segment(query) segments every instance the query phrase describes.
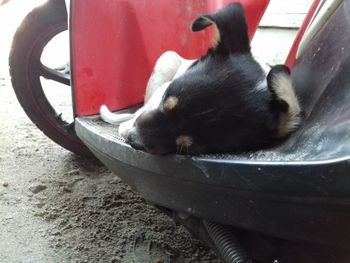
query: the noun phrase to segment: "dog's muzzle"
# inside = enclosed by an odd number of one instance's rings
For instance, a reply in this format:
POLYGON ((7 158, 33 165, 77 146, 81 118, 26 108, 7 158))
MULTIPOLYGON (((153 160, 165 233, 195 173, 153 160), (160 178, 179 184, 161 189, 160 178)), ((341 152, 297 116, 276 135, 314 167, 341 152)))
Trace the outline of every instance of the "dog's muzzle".
POLYGON ((135 128, 133 128, 129 130, 127 139, 127 143, 129 143, 133 148, 137 150, 141 150, 145 151, 146 150, 143 143, 142 142, 139 138, 138 136, 135 128))

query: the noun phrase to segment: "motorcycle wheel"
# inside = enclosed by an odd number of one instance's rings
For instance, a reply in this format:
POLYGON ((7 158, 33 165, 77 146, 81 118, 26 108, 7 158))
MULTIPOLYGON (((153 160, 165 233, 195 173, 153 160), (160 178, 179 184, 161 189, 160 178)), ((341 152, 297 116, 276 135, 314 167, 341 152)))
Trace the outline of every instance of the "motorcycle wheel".
POLYGON ((9 63, 12 85, 18 100, 24 110, 33 123, 47 136, 55 142, 70 151, 80 155, 91 156, 92 154, 84 144, 80 141, 75 132, 74 125, 74 117, 68 122, 62 118, 62 113, 58 112, 49 100, 44 91, 42 83, 43 78, 62 84, 63 88, 70 89, 70 74, 44 65, 41 61, 42 54, 44 49, 53 38, 62 32, 67 30, 67 12, 64 0, 50 0, 44 4, 34 9, 25 17, 15 34, 13 40, 9 59, 9 63))

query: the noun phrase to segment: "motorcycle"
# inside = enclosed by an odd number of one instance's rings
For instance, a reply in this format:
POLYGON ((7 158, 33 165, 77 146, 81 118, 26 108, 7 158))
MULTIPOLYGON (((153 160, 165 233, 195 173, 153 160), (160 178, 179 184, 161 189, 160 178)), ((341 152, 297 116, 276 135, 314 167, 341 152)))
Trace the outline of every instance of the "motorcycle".
MULTIPOLYGON (((284 142, 274 148, 253 153, 193 156, 156 156, 132 149, 116 133, 116 128, 109 124, 102 122, 98 115, 99 107, 104 104, 114 111, 134 111, 143 100, 144 89, 156 59, 166 50, 173 50, 187 58, 196 58, 207 50, 212 32, 208 31, 197 34, 189 34, 188 27, 193 18, 200 13, 215 11, 229 2, 224 0, 120 1, 51 0, 29 13, 15 34, 9 61, 13 87, 20 104, 31 119, 47 136, 70 151, 87 156, 94 155, 148 201, 183 225, 194 235, 207 243, 224 262, 298 262, 302 263, 323 262, 350 262, 350 256, 347 252, 350 244, 350 183, 348 176, 350 169, 350 124, 349 96, 350 44, 350 0, 314 1, 300 29, 285 63, 292 69, 292 79, 305 113, 305 119, 301 128, 284 142), (66 85, 72 89, 73 117, 71 121, 64 120, 45 94, 41 77, 66 85), (55 36, 68 29, 70 42, 70 65, 59 68, 50 68, 41 61, 43 50, 55 36)), ((246 11, 250 38, 252 38, 269 1, 240 0, 246 11)))

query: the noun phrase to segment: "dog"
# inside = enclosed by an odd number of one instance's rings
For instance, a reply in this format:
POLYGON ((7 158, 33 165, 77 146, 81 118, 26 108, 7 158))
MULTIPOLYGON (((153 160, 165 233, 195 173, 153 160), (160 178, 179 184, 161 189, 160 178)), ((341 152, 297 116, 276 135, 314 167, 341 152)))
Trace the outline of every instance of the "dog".
MULTIPOLYGON (((240 3, 233 3, 212 14, 202 14, 193 21, 191 28, 193 32, 201 31, 210 26, 214 26, 216 32, 213 45, 206 54, 196 60, 186 60, 173 52, 167 52, 159 58, 147 86, 144 106, 134 114, 125 116, 130 119, 120 125, 119 132, 133 148, 155 154, 163 155, 173 153, 193 155, 211 153, 243 152, 259 150, 273 145, 281 139, 286 137, 300 125, 301 119, 301 109, 293 88, 289 68, 284 65, 279 65, 266 69, 255 60, 251 52, 246 20, 243 8, 240 3)), ((104 105, 101 109, 101 117, 108 122, 116 123, 123 115, 112 115, 104 105)))

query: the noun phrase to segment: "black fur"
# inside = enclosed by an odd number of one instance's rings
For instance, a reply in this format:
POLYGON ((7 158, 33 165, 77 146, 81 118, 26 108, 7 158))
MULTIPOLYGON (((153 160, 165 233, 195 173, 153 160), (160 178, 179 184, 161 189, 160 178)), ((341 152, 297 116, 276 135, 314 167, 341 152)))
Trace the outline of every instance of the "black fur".
MULTIPOLYGON (((266 85, 257 89, 258 83, 269 83, 269 79, 266 81, 266 74, 261 67, 253 58, 250 49, 247 26, 242 6, 236 3, 231 4, 214 14, 206 14, 198 17, 192 24, 193 31, 200 31, 215 22, 220 32, 220 40, 217 46, 208 50, 207 54, 198 60, 181 76, 173 81, 168 88, 158 109, 143 114, 136 120, 134 128, 129 132, 129 143, 135 148, 157 154, 176 153, 186 153, 190 154, 247 151, 264 148, 276 141, 276 135, 278 126, 279 112, 285 110, 274 93, 266 85), (178 98, 178 102, 172 111, 164 111, 163 104, 170 95, 178 98), (190 146, 179 147, 176 143, 177 137, 186 135, 193 139, 190 146)), ((280 69, 276 68, 276 72, 280 69)))
POLYGON ((249 38, 248 33, 248 29, 247 24, 245 19, 243 7, 239 4, 230 4, 223 9, 214 14, 205 14, 198 17, 192 24, 192 31, 196 32, 202 30, 212 24, 215 23, 219 32, 220 37, 218 45, 215 48, 217 53, 223 53, 248 52, 250 51, 249 38))

